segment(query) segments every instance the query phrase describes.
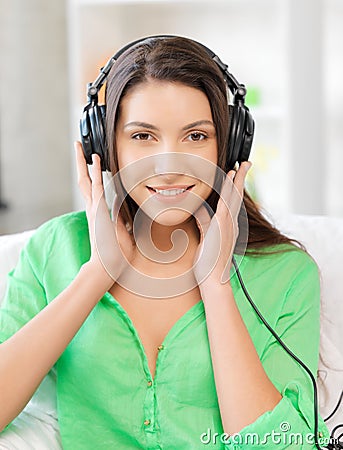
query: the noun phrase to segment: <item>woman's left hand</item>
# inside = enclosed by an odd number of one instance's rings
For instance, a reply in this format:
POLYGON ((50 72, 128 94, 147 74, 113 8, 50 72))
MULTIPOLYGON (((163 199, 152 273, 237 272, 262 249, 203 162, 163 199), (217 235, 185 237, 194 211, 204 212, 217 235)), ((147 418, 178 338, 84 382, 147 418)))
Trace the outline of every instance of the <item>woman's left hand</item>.
POLYGON ((193 271, 199 286, 207 280, 213 280, 220 283, 225 283, 229 280, 232 261, 232 256, 239 232, 238 221, 238 216, 241 206, 243 198, 244 184, 247 173, 253 163, 246 161, 241 163, 237 172, 234 170, 229 171, 223 183, 217 207, 216 212, 211 219, 206 207, 203 204, 194 214, 200 233, 200 241, 194 258, 193 271))

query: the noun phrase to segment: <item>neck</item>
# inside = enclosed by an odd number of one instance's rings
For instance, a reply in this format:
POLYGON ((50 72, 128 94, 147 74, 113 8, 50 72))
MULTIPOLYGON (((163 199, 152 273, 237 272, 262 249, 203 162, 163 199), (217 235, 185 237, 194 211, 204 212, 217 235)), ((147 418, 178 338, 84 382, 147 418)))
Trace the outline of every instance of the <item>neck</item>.
POLYGON ((176 262, 181 263, 181 261, 191 263, 199 242, 199 231, 193 216, 184 222, 176 225, 169 226, 160 224, 155 221, 152 222, 146 215, 140 224, 139 228, 135 234, 136 242, 141 254, 155 262, 176 262))

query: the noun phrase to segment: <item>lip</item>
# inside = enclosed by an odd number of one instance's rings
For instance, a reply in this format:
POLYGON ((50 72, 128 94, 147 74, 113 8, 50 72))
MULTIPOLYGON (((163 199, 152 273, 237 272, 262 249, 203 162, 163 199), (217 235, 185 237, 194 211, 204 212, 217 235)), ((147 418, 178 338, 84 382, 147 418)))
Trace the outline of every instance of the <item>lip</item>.
POLYGON ((189 193, 193 188, 196 185, 172 185, 174 186, 166 185, 163 185, 159 186, 146 186, 150 193, 151 193, 153 198, 157 200, 162 202, 166 202, 170 203, 171 202, 180 201, 187 197, 189 193), (186 189, 183 193, 179 194, 166 196, 155 191, 154 190, 154 189, 165 190, 182 189, 186 189))
POLYGON ((146 186, 149 188, 161 190, 165 190, 180 189, 187 189, 193 187, 194 185, 159 185, 157 186, 146 186))

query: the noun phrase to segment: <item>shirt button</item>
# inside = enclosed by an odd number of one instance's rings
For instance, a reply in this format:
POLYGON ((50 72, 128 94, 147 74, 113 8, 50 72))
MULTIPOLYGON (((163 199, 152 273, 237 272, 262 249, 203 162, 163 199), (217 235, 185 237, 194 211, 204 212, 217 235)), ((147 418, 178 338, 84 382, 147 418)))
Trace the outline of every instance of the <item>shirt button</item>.
POLYGON ((152 386, 152 382, 150 379, 147 384, 150 388, 152 386))
POLYGON ((150 419, 149 421, 148 419, 144 421, 144 425, 146 426, 150 424, 150 419))
POLYGON ((323 436, 324 436, 322 432, 319 432, 318 435, 321 439, 323 436))
POLYGON ((159 351, 164 349, 164 345, 160 345, 158 348, 159 351))

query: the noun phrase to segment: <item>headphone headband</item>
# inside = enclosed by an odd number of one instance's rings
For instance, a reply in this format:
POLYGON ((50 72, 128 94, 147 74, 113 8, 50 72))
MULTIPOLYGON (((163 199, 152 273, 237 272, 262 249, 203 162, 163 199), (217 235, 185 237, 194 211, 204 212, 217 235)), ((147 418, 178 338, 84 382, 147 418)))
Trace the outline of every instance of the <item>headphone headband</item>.
MULTIPOLYGON (((100 70, 100 73, 93 83, 87 86, 87 96, 92 99, 96 96, 103 85, 113 65, 120 56, 127 50, 135 45, 151 39, 161 39, 178 37, 173 35, 153 35, 138 39, 127 44, 116 52, 100 70)), ((203 48, 219 67, 222 71, 228 86, 236 101, 244 101, 246 93, 246 89, 244 85, 239 83, 233 75, 228 71, 228 65, 222 62, 221 60, 213 51, 203 44, 193 39, 186 38, 197 44, 203 48)))

